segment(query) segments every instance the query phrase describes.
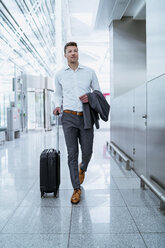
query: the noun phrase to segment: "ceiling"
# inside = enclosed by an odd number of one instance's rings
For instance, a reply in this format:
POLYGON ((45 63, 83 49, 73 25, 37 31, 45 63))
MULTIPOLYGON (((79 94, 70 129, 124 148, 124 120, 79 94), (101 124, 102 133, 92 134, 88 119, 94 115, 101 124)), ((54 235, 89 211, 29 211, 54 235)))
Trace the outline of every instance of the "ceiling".
POLYGON ((56 45, 55 34, 56 32, 54 22, 55 24, 55 0, 10 0, 4 1, 0 1, 0 50, 1 58, 0 63, 4 65, 7 60, 13 61, 15 63, 23 69, 26 68, 30 68, 36 71, 46 74, 51 75, 51 70, 55 69, 56 61, 55 51, 56 45))
POLYGON ((66 41, 77 41, 79 48, 80 62, 85 64, 94 68, 99 76, 102 85, 106 90, 109 85, 110 54, 109 47, 109 26, 113 20, 120 20, 124 16, 130 16, 134 19, 145 19, 145 0, 82 0, 69 0, 69 24, 70 28, 68 36, 66 41))

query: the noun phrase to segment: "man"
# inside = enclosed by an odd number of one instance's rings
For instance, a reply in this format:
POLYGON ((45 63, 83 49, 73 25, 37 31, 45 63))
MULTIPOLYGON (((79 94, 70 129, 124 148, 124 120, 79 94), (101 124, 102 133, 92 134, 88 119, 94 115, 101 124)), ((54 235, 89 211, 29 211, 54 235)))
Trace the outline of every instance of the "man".
POLYGON ((70 201, 74 204, 79 203, 81 194, 80 184, 82 184, 87 170, 88 164, 91 158, 93 146, 93 126, 88 129, 84 129, 83 108, 83 103, 88 103, 88 97, 87 93, 91 93, 91 89, 100 91, 100 88, 97 77, 94 71, 87 67, 80 65, 78 61, 79 57, 77 43, 73 42, 70 42, 65 45, 64 50, 64 55, 67 60, 67 66, 58 72, 57 72, 55 81, 56 91, 56 107, 53 112, 56 115, 61 112, 61 106, 63 101, 63 107, 62 124, 67 148, 68 156, 68 162, 70 173, 71 180, 74 191, 70 201), (82 152, 82 162, 78 165, 78 142, 80 143, 82 152))

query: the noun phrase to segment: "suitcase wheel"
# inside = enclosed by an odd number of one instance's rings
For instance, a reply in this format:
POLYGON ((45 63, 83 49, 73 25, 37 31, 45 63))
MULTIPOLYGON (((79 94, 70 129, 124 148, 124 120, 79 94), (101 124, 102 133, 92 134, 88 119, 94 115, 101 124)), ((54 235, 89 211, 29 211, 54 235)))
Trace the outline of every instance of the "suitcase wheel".
POLYGON ((57 193, 57 191, 54 191, 54 197, 56 197, 57 193))
POLYGON ((45 197, 44 196, 44 192, 42 190, 41 192, 41 198, 45 197))

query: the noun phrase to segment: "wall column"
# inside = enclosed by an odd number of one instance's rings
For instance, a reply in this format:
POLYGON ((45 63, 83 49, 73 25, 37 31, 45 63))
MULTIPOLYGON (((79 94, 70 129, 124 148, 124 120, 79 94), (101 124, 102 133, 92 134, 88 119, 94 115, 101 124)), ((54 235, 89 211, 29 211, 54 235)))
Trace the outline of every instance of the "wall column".
POLYGON ((142 84, 146 82, 146 26, 144 20, 134 20, 130 17, 124 17, 118 21, 113 21, 110 26, 110 75, 111 93, 112 99, 142 84))

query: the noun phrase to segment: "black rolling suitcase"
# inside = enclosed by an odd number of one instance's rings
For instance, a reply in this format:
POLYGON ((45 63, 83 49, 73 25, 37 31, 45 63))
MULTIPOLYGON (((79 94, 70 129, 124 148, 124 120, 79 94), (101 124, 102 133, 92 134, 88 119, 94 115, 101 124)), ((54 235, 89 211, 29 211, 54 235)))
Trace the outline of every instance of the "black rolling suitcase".
POLYGON ((56 196, 59 188, 60 182, 60 160, 59 141, 59 128, 58 119, 59 117, 57 115, 57 121, 56 144, 56 149, 46 149, 41 153, 40 158, 40 185, 41 197, 45 196, 44 195, 44 193, 54 193, 55 198, 56 196))

